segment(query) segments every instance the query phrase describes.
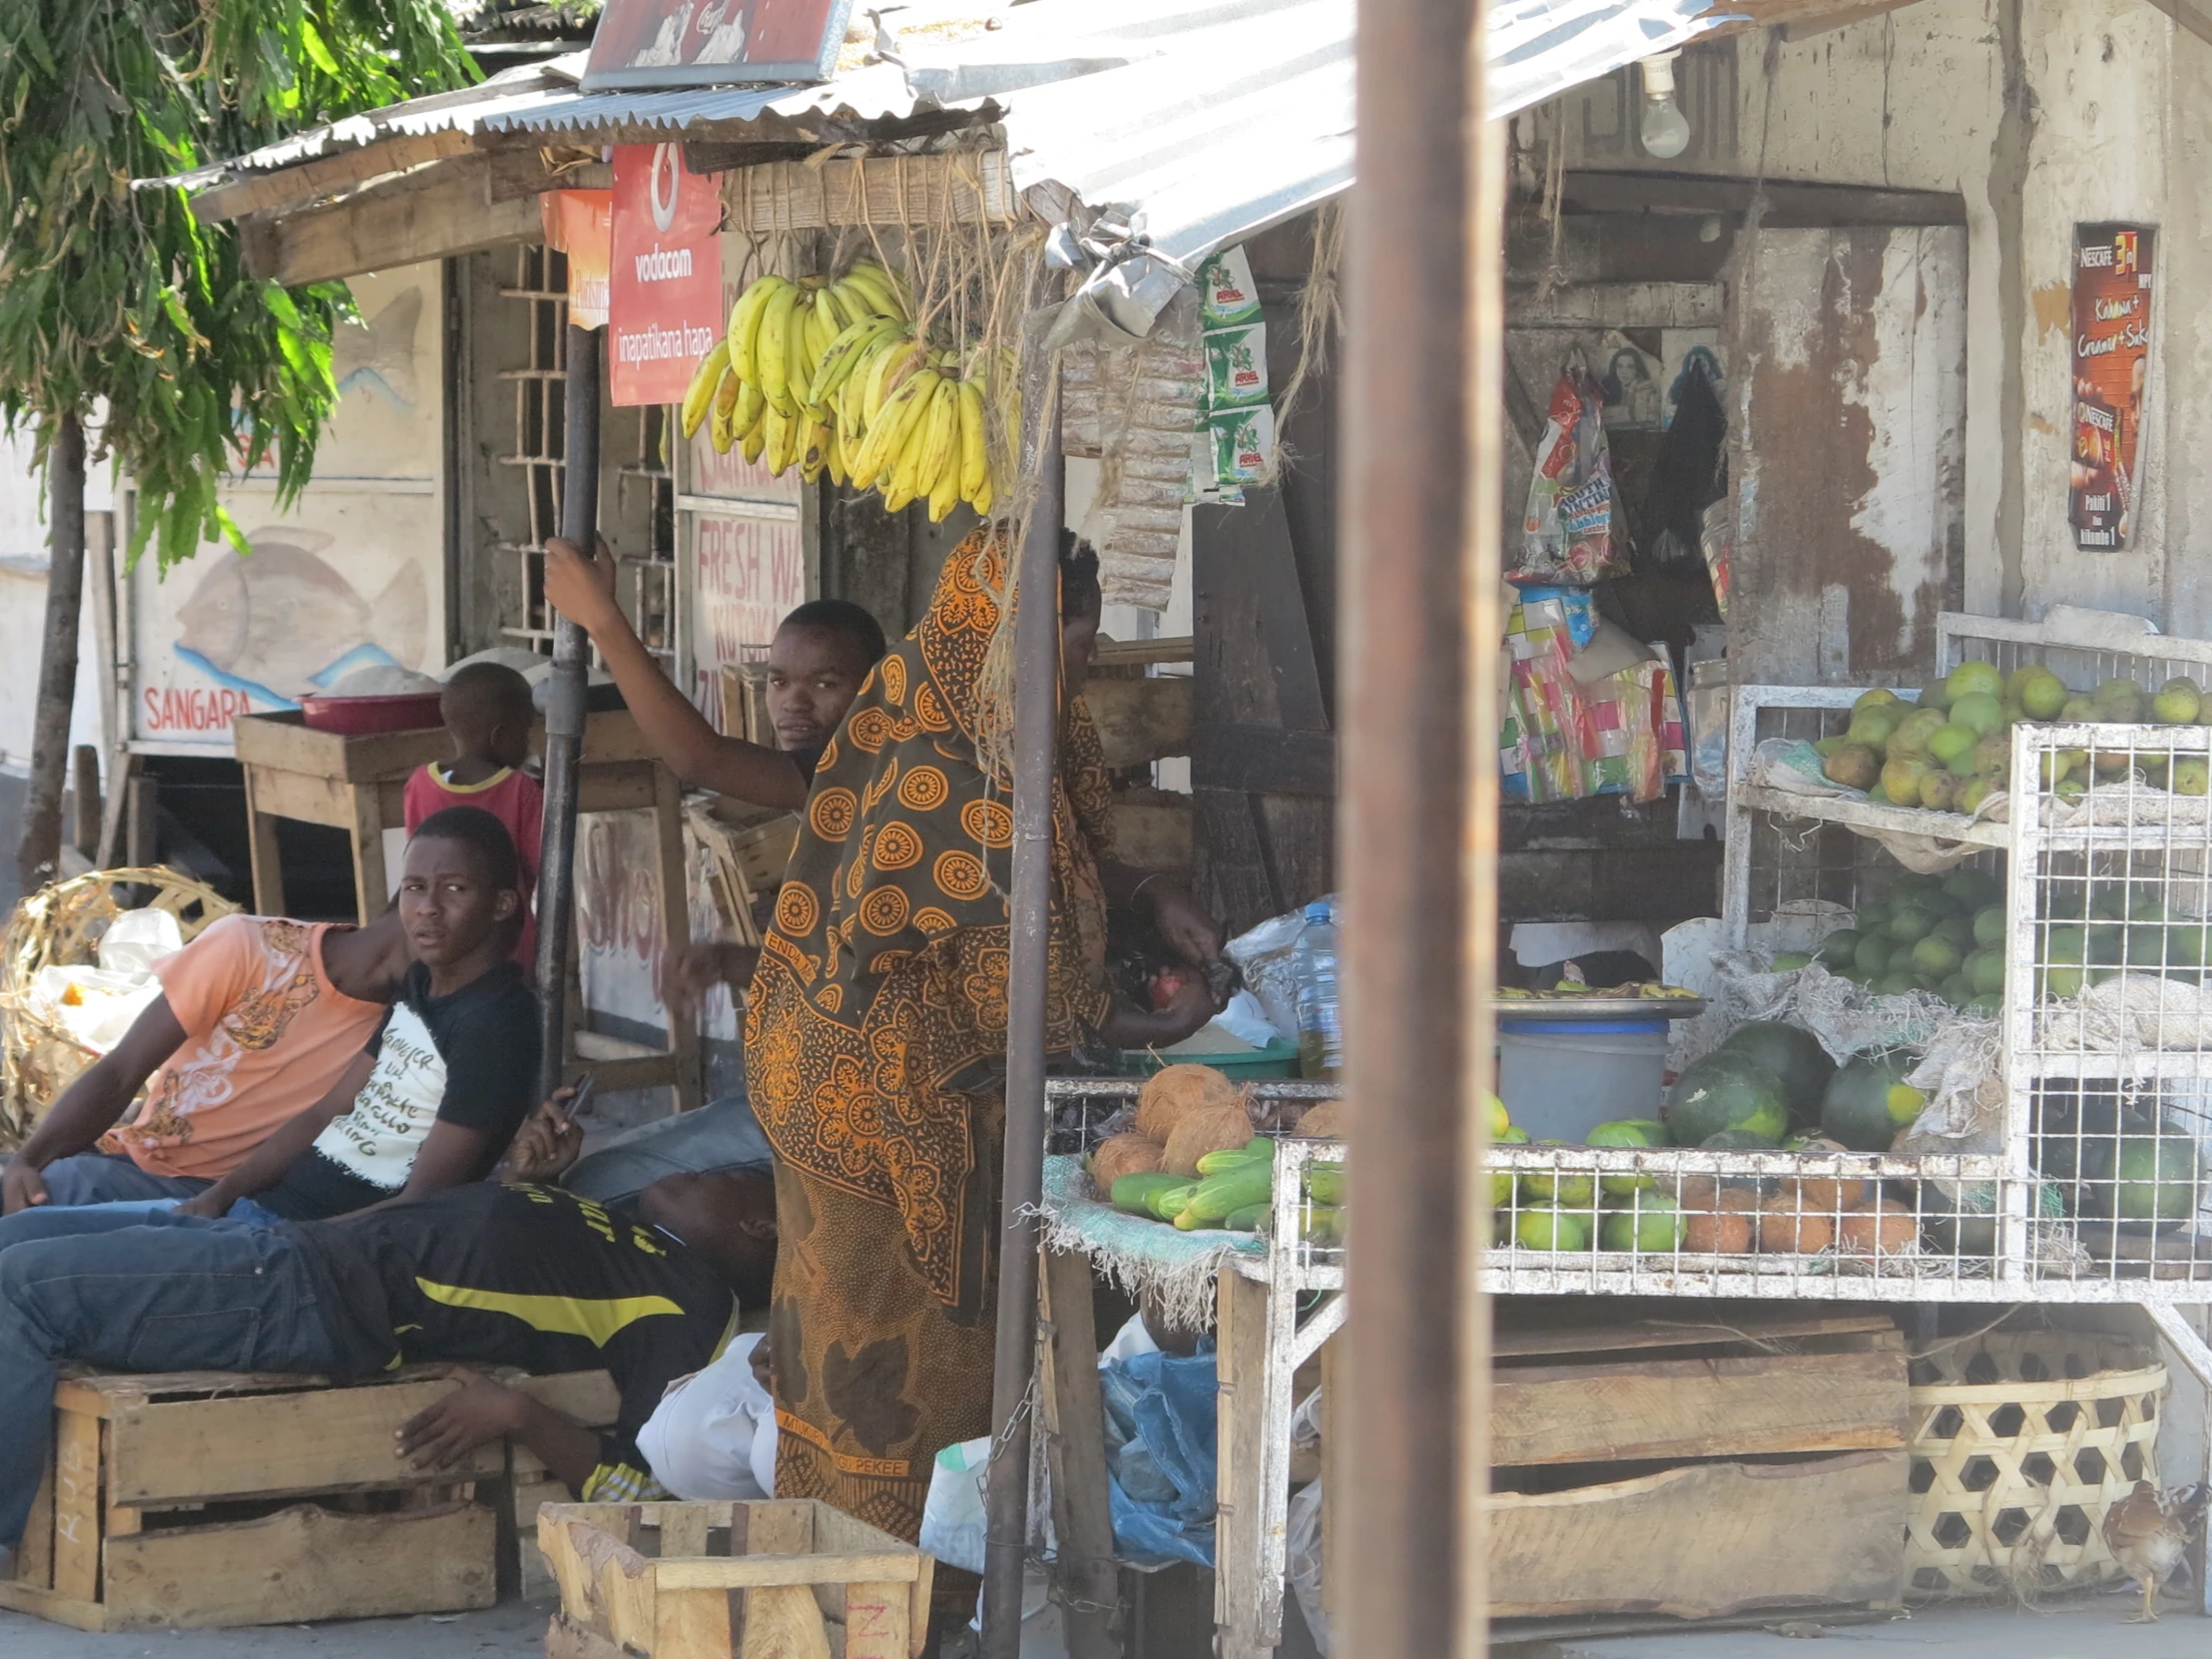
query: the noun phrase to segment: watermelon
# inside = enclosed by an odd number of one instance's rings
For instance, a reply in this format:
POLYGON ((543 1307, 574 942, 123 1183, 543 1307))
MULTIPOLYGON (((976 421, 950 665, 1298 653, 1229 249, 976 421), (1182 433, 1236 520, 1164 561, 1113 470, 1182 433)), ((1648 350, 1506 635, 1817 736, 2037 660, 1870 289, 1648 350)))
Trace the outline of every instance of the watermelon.
POLYGON ((1887 1152, 1900 1132, 1915 1119, 1926 1097, 1904 1081, 1918 1059, 1904 1050, 1882 1055, 1856 1057, 1837 1070, 1826 1089, 1821 1110, 1821 1125, 1825 1135, 1853 1151, 1887 1152))
POLYGON ((1848 969, 1855 965, 1855 955, 1864 935, 1858 928, 1844 927, 1830 932, 1821 942, 1817 955, 1818 961, 1832 970, 1848 969))
POLYGON ((2193 1142, 2169 1133, 2156 1136, 2123 1134, 2116 1141, 2100 1140, 2083 1149, 2084 1210, 2126 1222, 2185 1222, 2195 1211, 2200 1170, 2193 1142))
POLYGON ((1791 1123, 1801 1125, 1817 1122, 1828 1081, 1837 1067, 1812 1033, 1779 1021, 1753 1021, 1737 1027, 1721 1045, 1722 1051, 1742 1053, 1774 1073, 1783 1081, 1791 1123))
POLYGON ((1744 1129, 1724 1129, 1708 1137, 1699 1144, 1701 1149, 1734 1151, 1773 1150, 1778 1146, 1777 1140, 1756 1131, 1744 1129))
POLYGON ((1697 1146, 1726 1129, 1758 1135, 1770 1146, 1778 1143, 1788 1126, 1788 1095, 1780 1076, 1749 1055, 1721 1048, 1686 1067, 1669 1093, 1667 1121, 1670 1134, 1676 1145, 1697 1146))

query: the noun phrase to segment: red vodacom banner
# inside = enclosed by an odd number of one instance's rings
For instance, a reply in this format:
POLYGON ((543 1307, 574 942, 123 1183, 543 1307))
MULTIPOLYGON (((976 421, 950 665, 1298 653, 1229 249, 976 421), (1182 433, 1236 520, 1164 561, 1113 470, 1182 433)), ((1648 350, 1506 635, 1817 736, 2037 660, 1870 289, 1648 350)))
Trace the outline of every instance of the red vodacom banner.
POLYGON ((724 326, 718 231, 722 214, 718 177, 691 173, 684 164, 681 145, 616 146, 613 164, 613 212, 608 340, 613 404, 634 405, 681 402, 695 367, 724 326))

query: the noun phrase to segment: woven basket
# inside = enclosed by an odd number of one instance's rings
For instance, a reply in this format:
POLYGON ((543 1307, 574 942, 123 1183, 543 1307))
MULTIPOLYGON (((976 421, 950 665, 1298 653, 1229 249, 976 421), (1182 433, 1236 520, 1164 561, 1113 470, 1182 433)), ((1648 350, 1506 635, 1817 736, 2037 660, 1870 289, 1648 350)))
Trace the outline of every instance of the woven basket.
POLYGON ((93 871, 51 884, 19 902, 6 927, 0 979, 0 1150, 17 1147, 57 1094, 97 1056, 60 1028, 42 1019, 29 1005, 27 991, 41 967, 94 963, 99 940, 128 906, 117 899, 119 885, 152 890, 144 904, 176 915, 186 943, 212 922, 237 911, 237 906, 201 882, 162 865, 93 871))
POLYGON ((2149 1354, 2122 1342, 2085 1333, 1994 1335, 1914 1362, 1909 1447, 1914 1504, 1906 1546, 1908 1592, 1927 1597, 2011 1593, 2023 1598, 2126 1576, 2105 1545, 2100 1531, 2107 1508, 2129 1494, 2137 1477, 2157 1479, 2156 1440, 2168 1373, 2149 1354))

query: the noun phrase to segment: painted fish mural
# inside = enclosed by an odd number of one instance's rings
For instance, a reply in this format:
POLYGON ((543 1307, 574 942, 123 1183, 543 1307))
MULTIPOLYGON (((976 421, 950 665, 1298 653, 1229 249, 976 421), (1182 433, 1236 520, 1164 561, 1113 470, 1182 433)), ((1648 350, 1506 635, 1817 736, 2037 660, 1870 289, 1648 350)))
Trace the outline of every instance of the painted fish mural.
POLYGON ((397 407, 410 410, 418 400, 415 338, 425 299, 420 286, 410 288, 382 308, 374 318, 341 324, 332 330, 332 376, 341 398, 357 390, 370 393, 397 407))
POLYGON ((328 686, 355 668, 382 663, 411 669, 420 666, 427 643, 430 595, 420 562, 408 561, 376 597, 366 600, 341 573, 316 555, 333 537, 292 527, 263 529, 249 535, 252 556, 225 555, 215 560, 179 611, 178 656, 224 685, 292 708, 300 696, 328 686))

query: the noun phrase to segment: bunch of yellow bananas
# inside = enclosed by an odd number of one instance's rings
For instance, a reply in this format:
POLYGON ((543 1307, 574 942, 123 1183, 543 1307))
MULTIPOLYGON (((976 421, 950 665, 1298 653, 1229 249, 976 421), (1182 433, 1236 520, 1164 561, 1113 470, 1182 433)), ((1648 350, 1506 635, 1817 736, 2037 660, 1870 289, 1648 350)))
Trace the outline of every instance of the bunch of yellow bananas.
MULTIPOLYGON (((879 489, 893 512, 920 498, 927 500, 932 521, 941 521, 960 499, 987 515, 994 500, 979 363, 931 346, 915 329, 911 298, 900 279, 872 261, 860 261, 836 280, 765 276, 750 284, 734 306, 726 336, 701 359, 683 405, 683 430, 688 439, 706 422, 718 452, 740 445, 748 462, 762 460, 778 475, 797 463, 810 482, 827 470, 835 484, 879 489)), ((1009 410, 1009 430, 1018 430, 1018 410, 1009 410)))

